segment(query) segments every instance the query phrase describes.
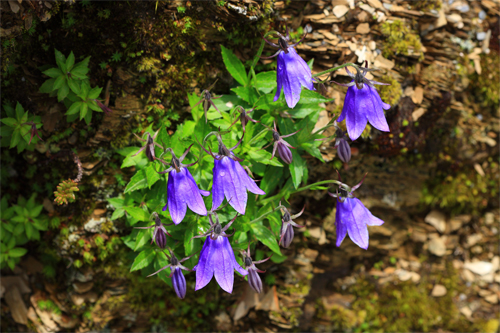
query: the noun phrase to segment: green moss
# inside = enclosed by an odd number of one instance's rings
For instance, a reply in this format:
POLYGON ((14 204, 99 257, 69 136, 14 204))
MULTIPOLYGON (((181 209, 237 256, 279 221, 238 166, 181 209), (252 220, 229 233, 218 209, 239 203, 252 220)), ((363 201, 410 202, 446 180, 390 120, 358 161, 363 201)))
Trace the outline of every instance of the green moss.
POLYGON ((403 91, 402 92, 401 84, 392 76, 387 74, 379 78, 378 81, 390 84, 386 85, 378 86, 379 93, 382 100, 383 101, 388 104, 392 107, 396 105, 400 99, 402 95, 403 91))
POLYGON ((419 55, 419 61, 423 60, 423 53, 421 53, 422 46, 419 35, 411 30, 409 26, 400 20, 396 20, 392 22, 386 22, 381 25, 381 31, 384 37, 382 47, 382 53, 384 57, 389 58, 399 55, 408 56, 415 55, 419 55))
POLYGON ((470 77, 471 89, 476 100, 480 104, 484 107, 487 107, 494 111, 498 110, 500 97, 499 95, 500 87, 500 77, 499 73, 500 63, 500 57, 498 53, 494 52, 490 52, 487 56, 486 54, 481 54, 481 66, 484 72, 479 76, 475 71, 470 77))
POLYGON ((412 9, 421 11, 428 12, 432 10, 439 11, 442 7, 442 1, 440 0, 421 0, 417 1, 409 2, 412 9))

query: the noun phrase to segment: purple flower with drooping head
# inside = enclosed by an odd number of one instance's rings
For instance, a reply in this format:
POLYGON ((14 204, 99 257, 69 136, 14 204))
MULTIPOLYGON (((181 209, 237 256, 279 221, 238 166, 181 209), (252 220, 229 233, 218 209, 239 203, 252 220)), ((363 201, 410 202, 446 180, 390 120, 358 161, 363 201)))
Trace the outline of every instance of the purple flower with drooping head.
POLYGON ((154 141, 155 139, 160 130, 156 131, 152 137, 148 131, 147 134, 147 139, 145 140, 138 136, 134 133, 135 136, 142 142, 147 142, 144 146, 140 148, 138 152, 131 156, 135 156, 138 155, 141 151, 145 150, 145 153, 149 161, 153 162, 155 159, 155 146, 156 146, 163 149, 164 148, 154 141))
POLYGON ((242 252, 244 259, 245 268, 248 270, 248 282, 250 286, 255 292, 260 293, 262 292, 263 288, 262 282, 260 277, 258 273, 265 273, 265 271, 260 270, 256 268, 255 264, 259 264, 265 262, 272 257, 258 261, 252 261, 250 254, 250 243, 246 252, 242 252))
POLYGON ((351 158, 351 149, 348 142, 347 143, 347 139, 343 130, 337 127, 335 147, 337 148, 337 154, 341 161, 345 163, 349 162, 351 158))
POLYGON ((232 249, 228 239, 232 235, 227 235, 225 232, 234 221, 237 216, 230 221, 224 228, 220 225, 218 217, 215 212, 210 212, 209 219, 211 227, 205 234, 193 237, 196 238, 207 236, 205 242, 201 251, 198 264, 192 269, 196 271, 196 285, 195 290, 198 290, 206 286, 211 280, 214 275, 216 280, 222 289, 228 293, 232 293, 234 281, 234 269, 244 276, 249 273, 239 265, 236 260, 232 249), (213 223, 211 215, 214 215, 217 222, 213 223))
POLYGON ((240 164, 241 159, 235 156, 232 151, 238 147, 242 139, 232 148, 228 149, 223 143, 219 134, 217 134, 219 155, 214 155, 211 151, 207 151, 202 145, 203 149, 214 158, 213 178, 212 197, 212 211, 221 205, 225 197, 233 208, 239 213, 245 215, 246 206, 248 197, 247 190, 255 194, 263 195, 266 193, 260 189, 252 178, 248 175, 240 164))
POLYGON ((148 277, 154 275, 167 268, 171 268, 171 273, 169 277, 173 278, 172 279, 172 283, 174 290, 179 298, 182 299, 186 296, 186 281, 184 276, 182 270, 190 271, 190 269, 184 267, 181 263, 189 259, 192 255, 181 260, 178 260, 170 248, 169 249, 170 255, 169 259, 171 264, 166 265, 156 272, 152 274, 147 276, 148 277))
POLYGON ((290 134, 280 136, 279 132, 277 130, 276 124, 274 121, 274 130, 272 130, 272 137, 274 142, 272 155, 271 160, 273 159, 277 148, 278 154, 285 163, 291 164, 293 160, 292 154, 289 148, 296 149, 287 142, 283 138, 289 137, 299 132, 299 130, 290 134))
MULTIPOLYGON (((197 163, 197 162, 185 165, 181 163, 190 150, 191 145, 178 160, 171 148, 167 148, 171 153, 172 157, 171 166, 166 170, 159 173, 162 174, 169 173, 167 185, 167 204, 163 207, 163 211, 169 210, 172 219, 175 224, 179 224, 185 216, 187 208, 188 206, 193 212, 206 217, 207 211, 202 196, 208 196, 211 192, 199 189, 193 177, 187 168, 197 163)), ((158 158, 155 158, 165 164, 168 164, 166 162, 158 158)))
POLYGON ((166 235, 167 235, 171 236, 165 228, 163 223, 162 223, 159 215, 155 212, 153 212, 152 217, 154 218, 155 224, 155 225, 147 227, 133 227, 136 229, 147 229, 154 228, 153 234, 151 242, 152 244, 154 239, 155 242, 156 241, 157 246, 163 249, 166 247, 166 235))
POLYGON ((372 215, 359 199, 355 198, 352 194, 362 183, 364 179, 358 184, 351 188, 344 184, 340 188, 340 194, 338 190, 336 194, 329 193, 330 196, 337 198, 337 206, 335 223, 337 235, 336 242, 336 246, 339 247, 347 234, 354 243, 360 247, 366 250, 369 244, 369 236, 367 226, 380 226, 385 222, 372 215))
POLYGON ((302 215, 303 211, 304 213, 305 206, 298 214, 292 215, 288 211, 284 206, 282 209, 283 216, 282 217, 282 224, 280 234, 280 239, 279 243, 282 247, 287 248, 291 245, 294 237, 294 232, 293 227, 297 227, 301 228, 304 226, 299 225, 292 220, 302 215))
POLYGON ((356 67, 356 75, 352 74, 346 66, 346 71, 353 81, 348 84, 340 84, 340 85, 349 87, 345 97, 343 109, 337 121, 340 122, 346 119, 346 125, 349 136, 354 142, 362 133, 366 126, 367 122, 377 129, 381 131, 389 132, 390 130, 384 114, 384 110, 388 110, 390 106, 382 101, 373 84, 388 85, 388 84, 366 79, 365 76, 370 69, 361 67, 356 67))
POLYGON ((289 32, 287 27, 286 36, 278 33, 278 43, 276 44, 264 39, 267 43, 280 49, 271 57, 262 57, 268 59, 277 56, 277 90, 274 101, 278 100, 283 89, 288 107, 294 108, 300 98, 302 86, 310 90, 315 90, 312 80, 311 70, 305 61, 299 56, 294 48, 297 45, 303 40, 306 35, 306 33, 298 43, 293 44, 289 44, 290 40, 289 32))
POLYGON ((29 133, 31 134, 30 139, 28 145, 30 145, 33 138, 35 135, 39 140, 43 141, 39 135, 38 132, 38 128, 42 126, 42 124, 36 124, 35 122, 31 121, 23 123, 23 125, 29 125, 31 126, 29 131, 25 134, 29 133))

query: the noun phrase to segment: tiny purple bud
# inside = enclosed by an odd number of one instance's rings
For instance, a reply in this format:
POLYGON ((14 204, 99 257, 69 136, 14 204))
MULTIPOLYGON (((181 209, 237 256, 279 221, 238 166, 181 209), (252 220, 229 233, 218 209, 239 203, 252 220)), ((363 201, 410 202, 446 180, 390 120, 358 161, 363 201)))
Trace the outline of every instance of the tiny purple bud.
POLYGON ((186 281, 184 276, 180 268, 175 267, 174 269, 173 267, 174 273, 173 271, 172 281, 173 287, 177 295, 180 299, 184 299, 184 298, 186 294, 186 281))
POLYGON ((350 161, 351 157, 351 149, 348 142, 343 138, 340 138, 339 141, 337 148, 337 152, 338 156, 342 162, 347 163, 350 161))
POLYGON ((249 270, 248 268, 248 281, 250 286, 255 292, 260 293, 261 293, 263 289, 263 285, 261 279, 259 275, 255 269, 250 268, 249 270))
POLYGON ((96 99, 93 100, 96 102, 96 103, 106 115, 110 115, 112 112, 112 110, 107 106, 100 101, 96 99))
POLYGON ((290 164, 292 163, 292 160, 293 158, 291 150, 280 141, 278 141, 277 146, 278 153, 281 158, 285 163, 290 164))
POLYGON ((284 230, 282 231, 283 235, 281 240, 281 244, 284 248, 288 248, 291 244, 293 240, 294 236, 294 231, 292 225, 288 224, 284 224, 283 226, 284 230))
POLYGON ((152 162, 154 162, 155 158, 155 154, 154 141, 152 137, 150 136, 148 136, 147 143, 145 151, 145 153, 148 159, 152 162))
POLYGON ((162 248, 160 249, 165 249, 166 245, 166 236, 165 232, 163 232, 162 228, 158 228, 155 238, 156 243, 158 247, 162 248))

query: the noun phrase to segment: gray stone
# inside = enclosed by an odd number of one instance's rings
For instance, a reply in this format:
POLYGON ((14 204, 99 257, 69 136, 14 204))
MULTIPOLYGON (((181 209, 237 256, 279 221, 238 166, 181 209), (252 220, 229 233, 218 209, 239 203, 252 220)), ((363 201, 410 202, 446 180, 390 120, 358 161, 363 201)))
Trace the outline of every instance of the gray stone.
POLYGON ((433 289, 431 293, 431 296, 436 297, 441 297, 445 295, 446 295, 447 291, 446 287, 442 285, 438 284, 436 284, 433 289))
POLYGON ((444 233, 444 232, 446 228, 446 218, 444 214, 436 210, 432 210, 425 218, 425 222, 435 227, 440 233, 444 233))
POLYGON ((464 268, 469 270, 474 273, 481 276, 486 275, 493 271, 493 264, 488 262, 483 261, 480 261, 476 262, 465 262, 464 267, 464 268))
POLYGON ((446 252, 446 247, 443 238, 435 238, 431 240, 430 240, 428 244, 428 248, 431 253, 437 256, 444 256, 446 252))

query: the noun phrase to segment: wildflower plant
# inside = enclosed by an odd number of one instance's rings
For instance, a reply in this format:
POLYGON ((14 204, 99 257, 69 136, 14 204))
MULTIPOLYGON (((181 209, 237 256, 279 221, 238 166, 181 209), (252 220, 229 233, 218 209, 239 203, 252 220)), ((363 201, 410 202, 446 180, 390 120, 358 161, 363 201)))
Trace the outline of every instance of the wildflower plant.
MULTIPOLYGON (((270 31, 265 36, 250 66, 246 67, 231 50, 221 46, 222 58, 227 70, 236 82, 229 93, 213 97, 214 84, 201 94, 194 92, 187 95, 192 114, 171 132, 162 126, 151 124, 145 148, 148 154, 141 154, 137 147, 127 147, 118 151, 124 158, 122 168, 135 167, 135 172, 121 196, 108 200, 115 209, 112 219, 124 218, 132 233, 123 238, 125 244, 135 252, 131 271, 140 270, 144 276, 154 274, 173 287, 179 298, 184 298, 187 289, 204 289, 214 277, 222 289, 231 294, 234 286, 234 273, 246 279, 257 293, 264 289, 255 264, 266 260, 251 261, 250 254, 257 247, 267 247, 272 253, 271 261, 277 263, 285 260, 280 248, 293 247, 294 227, 300 227, 308 215, 306 206, 297 215, 291 215, 292 208, 285 208, 285 202, 292 196, 306 190, 325 190, 334 183, 350 193, 356 188, 350 188, 339 180, 327 180, 309 184, 306 156, 323 161, 319 148, 325 129, 335 126, 337 130, 335 135, 344 163, 350 162, 350 150, 346 135, 333 120, 320 129, 315 129, 321 110, 320 104, 332 101, 314 90, 312 78, 318 84, 329 84, 328 80, 321 81, 317 77, 348 66, 364 73, 364 69, 352 64, 344 64, 317 74, 311 74, 312 61, 307 64, 296 52, 288 36, 270 31), (278 71, 256 73, 255 68, 262 55, 267 36, 278 36, 278 71), (153 227, 167 236, 154 244, 149 228, 153 227), (151 216, 159 218, 168 223, 151 225, 151 216), (196 271, 192 278, 182 274, 189 269, 196 271), (171 279, 160 270, 171 268, 171 279), (283 88, 286 98, 275 98, 283 88), (182 265, 173 252, 184 257, 182 265), (191 162, 186 165, 182 163, 184 158, 191 162), (163 248, 168 248, 170 255, 164 253, 163 248), (277 152, 281 159, 273 158, 277 152)), ((369 212, 358 199, 349 197, 338 203, 339 229, 341 236, 344 229, 351 235, 348 213, 362 209, 364 217, 370 217, 369 212), (341 206, 347 202, 354 203, 348 207, 341 206)), ((364 231, 358 245, 366 248, 368 240, 364 231)), ((362 77, 356 89, 369 87, 362 77)), ((361 223, 361 215, 356 213, 355 221, 361 223)))

